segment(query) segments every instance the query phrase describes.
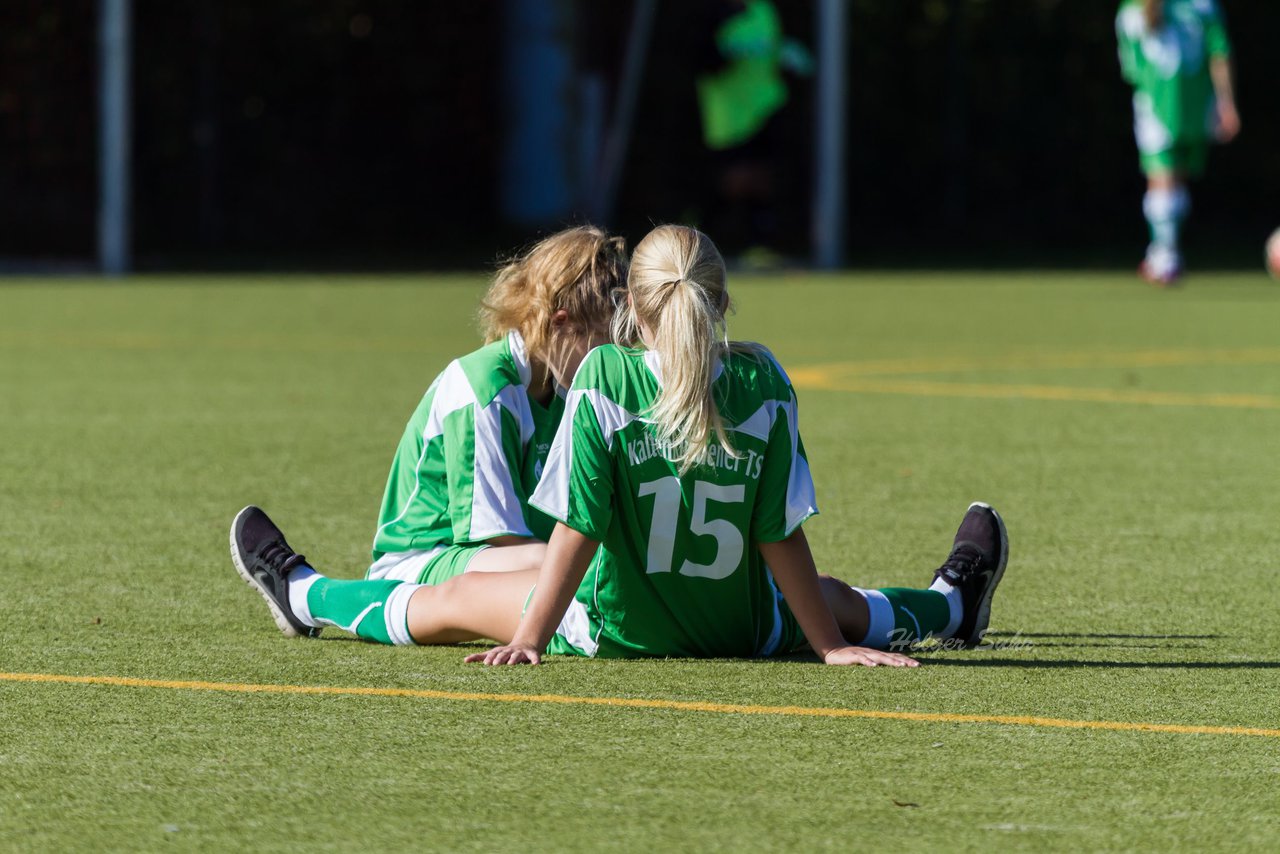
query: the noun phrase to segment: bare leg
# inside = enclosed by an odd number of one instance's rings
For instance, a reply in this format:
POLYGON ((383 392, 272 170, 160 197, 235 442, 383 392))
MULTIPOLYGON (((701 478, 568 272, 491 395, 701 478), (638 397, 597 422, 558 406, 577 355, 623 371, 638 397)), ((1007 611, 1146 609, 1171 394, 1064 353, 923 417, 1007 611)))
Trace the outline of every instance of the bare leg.
POLYGON ((833 614, 840 629, 846 640, 853 644, 858 644, 866 637, 869 623, 869 611, 864 597, 857 593, 846 583, 828 575, 818 575, 823 597, 833 614))
POLYGON ((438 585, 421 587, 413 594, 408 606, 407 625, 411 636, 417 644, 448 644, 488 637, 501 643, 510 641, 520 620, 526 600, 538 577, 538 571, 533 569, 513 572, 470 571, 438 585))
POLYGON ((1180 185, 1181 181, 1180 176, 1174 172, 1154 171, 1148 175, 1148 190, 1171 190, 1180 185))
POLYGON ((527 544, 504 546, 495 546, 482 550, 471 559, 466 568, 466 573, 516 572, 540 569, 546 550, 546 543, 532 542, 527 544))

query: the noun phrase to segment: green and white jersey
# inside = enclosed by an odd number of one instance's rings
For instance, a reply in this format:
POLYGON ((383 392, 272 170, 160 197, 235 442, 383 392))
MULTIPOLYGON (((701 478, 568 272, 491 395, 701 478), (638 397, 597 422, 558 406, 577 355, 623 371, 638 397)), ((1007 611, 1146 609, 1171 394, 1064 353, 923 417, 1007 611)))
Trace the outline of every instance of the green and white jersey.
POLYGON ((706 462, 680 477, 644 417, 658 396, 663 375, 656 352, 608 345, 589 352, 576 375, 546 469, 530 503, 601 544, 559 630, 550 650, 608 657, 661 656, 703 657, 768 655, 795 645, 795 626, 755 544, 783 540, 816 511, 814 488, 797 425, 797 402, 788 377, 768 351, 734 352, 718 365, 712 388, 736 455, 730 455, 712 441, 706 462))
POLYGON ((1230 56, 1231 48, 1217 0, 1166 0, 1163 13, 1164 23, 1160 29, 1149 32, 1141 0, 1123 0, 1117 13, 1116 26, 1122 74, 1134 88, 1135 132, 1140 152, 1149 153, 1166 150, 1180 144, 1208 139, 1212 134, 1214 118, 1214 92, 1208 66, 1210 58, 1230 56))
POLYGON ((392 463, 373 547, 375 562, 385 554, 427 549, 441 545, 477 543, 503 534, 548 539, 554 522, 526 505, 541 473, 565 405, 559 393, 546 408, 529 398, 530 366, 521 336, 513 331, 505 337, 454 361, 433 381, 409 422, 392 463))

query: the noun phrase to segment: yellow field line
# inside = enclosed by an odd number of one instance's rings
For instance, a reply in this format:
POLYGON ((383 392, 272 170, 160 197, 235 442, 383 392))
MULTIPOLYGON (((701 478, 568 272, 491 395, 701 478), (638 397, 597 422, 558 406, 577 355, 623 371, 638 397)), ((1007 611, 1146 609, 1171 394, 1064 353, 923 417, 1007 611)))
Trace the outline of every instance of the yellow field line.
POLYGON ((1280 348, 1245 348, 1241 349, 1180 349, 1120 352, 1085 351, 1041 354, 1015 354, 989 359, 970 359, 951 357, 925 357, 837 362, 805 366, 790 372, 794 380, 797 373, 816 372, 823 376, 839 375, 876 376, 981 370, 1046 370, 1080 368, 1132 368, 1264 364, 1280 363, 1280 348))
POLYGON ((816 371, 797 371, 791 373, 792 381, 802 389, 885 394, 993 399, 1026 399, 1052 401, 1123 403, 1164 406, 1210 407, 1269 410, 1280 409, 1280 397, 1254 394, 1198 393, 1151 391, 1134 389, 1097 388, 1020 384, 962 383, 922 380, 893 380, 855 377, 841 378, 826 376, 816 371))
POLYGON ((358 353, 423 353, 422 341, 409 338, 391 338, 320 336, 273 336, 268 340, 250 336, 236 337, 182 338, 175 336, 140 334, 61 336, 35 332, 14 331, 0 334, 0 348, 12 347, 19 348, 35 347, 68 350, 162 351, 167 350, 200 351, 304 352, 309 353, 347 352, 358 353))
POLYGON ((126 687, 246 693, 358 696, 503 703, 533 703, 775 716, 869 719, 934 723, 975 723, 1033 727, 1207 735, 1235 735, 1280 738, 1280 729, 1233 726, 1184 725, 1136 722, 1093 721, 1014 715, 984 715, 870 710, 815 707, 749 705, 634 698, 467 692, 420 689, 227 683, 199 681, 178 681, 109 676, 85 676, 32 673, 0 673, 0 681, 33 683, 78 684, 126 687))

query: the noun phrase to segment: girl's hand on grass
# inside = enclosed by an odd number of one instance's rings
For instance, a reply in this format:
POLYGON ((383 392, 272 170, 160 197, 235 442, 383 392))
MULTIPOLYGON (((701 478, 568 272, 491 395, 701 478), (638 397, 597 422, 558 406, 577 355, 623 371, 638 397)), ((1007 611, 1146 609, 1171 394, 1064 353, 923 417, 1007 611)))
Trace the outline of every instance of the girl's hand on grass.
POLYGON ((464 658, 464 663, 481 663, 487 665, 540 664, 541 652, 534 646, 526 644, 512 643, 506 645, 495 647, 484 653, 477 653, 469 655, 464 658))
POLYGON ((870 667, 880 666, 903 667, 916 667, 920 665, 918 661, 902 654, 882 651, 856 646, 847 646, 834 649, 824 655, 824 663, 834 665, 860 665, 870 667))

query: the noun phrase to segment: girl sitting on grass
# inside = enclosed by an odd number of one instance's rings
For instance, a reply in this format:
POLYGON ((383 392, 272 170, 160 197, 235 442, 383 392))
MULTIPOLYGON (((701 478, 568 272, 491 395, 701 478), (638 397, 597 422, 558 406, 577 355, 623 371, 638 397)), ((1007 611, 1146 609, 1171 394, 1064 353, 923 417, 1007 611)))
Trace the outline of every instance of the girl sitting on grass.
POLYGON ((465 659, 490 664, 539 663, 547 653, 608 657, 675 656, 770 656, 809 647, 824 663, 913 666, 912 658, 878 649, 929 636, 978 642, 987 628, 992 594, 1004 571, 1007 543, 1000 517, 985 504, 972 505, 931 588, 863 591, 817 573, 801 524, 816 511, 812 482, 797 425, 797 404, 789 379, 767 349, 758 345, 729 342, 723 328, 729 301, 722 258, 707 236, 691 228, 662 225, 640 242, 632 258, 627 305, 614 320, 615 344, 592 350, 578 369, 545 471, 529 503, 557 520, 540 571, 458 576, 439 586, 329 580, 311 572, 261 511, 249 515, 239 533, 238 547, 272 610, 303 626, 357 621, 357 635, 386 642, 434 644, 493 637, 502 645, 465 659))
MULTIPOLYGON (((605 340, 627 269, 624 241, 591 226, 577 226, 548 237, 501 269, 480 304, 486 346, 450 363, 432 383, 408 423, 392 463, 373 544, 373 561, 365 577, 435 585, 462 573, 538 569, 554 522, 526 504, 543 467, 564 407, 563 395, 587 350, 605 340)), ((250 567, 235 546, 236 532, 258 511, 245 508, 232 527, 232 555, 244 579, 255 586, 250 567)), ((319 629, 276 617, 285 633, 317 634, 319 629)))

